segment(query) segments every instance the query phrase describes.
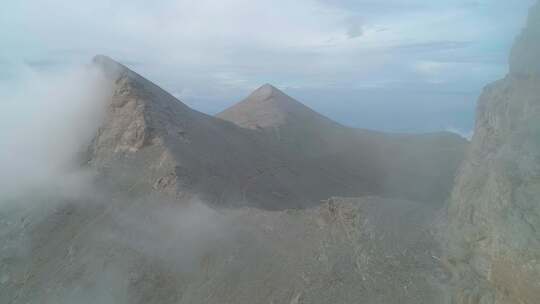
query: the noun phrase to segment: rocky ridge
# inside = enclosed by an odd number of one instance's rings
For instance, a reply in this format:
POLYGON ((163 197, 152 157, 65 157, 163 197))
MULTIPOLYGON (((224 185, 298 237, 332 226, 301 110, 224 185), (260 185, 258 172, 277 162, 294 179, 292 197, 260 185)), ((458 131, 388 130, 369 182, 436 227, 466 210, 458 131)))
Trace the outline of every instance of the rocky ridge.
POLYGON ((107 116, 89 150, 89 164, 96 168, 112 181, 127 189, 165 193, 178 198, 196 196, 215 205, 247 205, 271 209, 278 209, 311 206, 323 199, 336 195, 355 196, 369 194, 376 194, 437 203, 443 202, 449 192, 449 180, 453 179, 467 142, 457 136, 442 134, 396 136, 375 132, 363 132, 342 126, 319 114, 270 85, 266 85, 256 91, 245 101, 223 113, 241 113, 237 117, 246 118, 245 123, 223 121, 225 114, 212 117, 191 109, 157 86, 126 67, 105 56, 97 56, 93 62, 104 70, 114 84, 114 90, 107 112, 107 116))
MULTIPOLYGON (((292 155, 300 155, 318 166, 323 167, 325 172, 334 172, 343 179, 351 181, 357 189, 370 189, 370 193, 432 203, 442 203, 449 195, 455 174, 464 155, 467 144, 466 140, 452 133, 444 132, 421 134, 394 134, 346 127, 314 111, 268 83, 258 89, 245 99, 216 115, 241 127, 251 129, 277 143, 283 150, 292 155)), ((348 196, 357 195, 361 192, 346 192, 348 196)))
POLYGON ((238 127, 231 123, 204 114, 191 109, 160 88, 124 66, 104 56, 99 56, 93 61, 107 71, 115 87, 105 122, 99 130, 89 150, 89 165, 96 168, 112 181, 127 189, 137 189, 142 192, 155 191, 168 194, 179 199, 196 196, 214 205, 250 205, 270 209, 305 206, 323 197, 322 193, 328 193, 348 186, 330 174, 321 174, 317 169, 296 156, 283 153, 277 145, 253 131, 238 127), (307 191, 318 184, 328 185, 327 189, 307 191))

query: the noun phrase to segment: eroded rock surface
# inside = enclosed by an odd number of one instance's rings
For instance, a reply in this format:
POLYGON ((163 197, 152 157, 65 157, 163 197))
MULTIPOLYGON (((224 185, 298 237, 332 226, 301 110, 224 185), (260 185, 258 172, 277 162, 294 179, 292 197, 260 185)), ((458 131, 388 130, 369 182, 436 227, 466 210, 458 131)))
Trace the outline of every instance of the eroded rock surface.
POLYGON ((453 193, 449 210, 449 262, 455 273, 457 288, 454 303, 508 304, 513 303, 529 304, 538 303, 540 296, 540 83, 540 61, 538 43, 540 39, 540 3, 531 9, 527 27, 516 41, 510 60, 510 72, 505 78, 486 87, 479 101, 474 135, 470 148, 470 152, 460 173, 453 193))

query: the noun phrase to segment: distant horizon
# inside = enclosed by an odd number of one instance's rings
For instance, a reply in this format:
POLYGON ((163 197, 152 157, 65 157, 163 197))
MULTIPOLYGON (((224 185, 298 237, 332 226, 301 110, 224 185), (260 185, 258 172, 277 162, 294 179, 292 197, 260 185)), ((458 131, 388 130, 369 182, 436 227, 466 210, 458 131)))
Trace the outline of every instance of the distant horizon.
MULTIPOLYGON (((180 96, 173 94, 161 85, 142 73, 141 76, 161 87, 170 93, 180 101, 195 110, 213 116, 225 110, 242 101, 252 93, 258 89, 266 85, 270 85, 283 92, 299 102, 307 106, 317 112, 347 127, 399 134, 418 134, 438 132, 450 132, 458 135, 468 140, 472 139, 473 127, 469 129, 465 130, 448 127, 436 129, 436 128, 421 130, 407 129, 392 127, 386 129, 376 126, 382 121, 376 121, 372 120, 369 122, 374 124, 372 128, 369 124, 362 124, 362 122, 355 122, 355 117, 351 116, 351 121, 343 120, 342 115, 331 113, 336 110, 342 110, 347 107, 342 104, 341 107, 327 107, 328 103, 323 100, 317 105, 298 97, 294 95, 297 93, 304 94, 309 98, 314 92, 304 91, 287 87, 283 88, 269 82, 263 82, 247 92, 233 101, 224 99, 221 104, 221 108, 217 107, 213 108, 205 108, 205 104, 199 104, 188 99, 184 99, 180 96)), ((136 73, 140 74, 137 70, 129 66, 129 64, 111 57, 110 58, 124 65, 136 73)), ((470 118, 470 123, 474 125, 474 116, 470 118)), ((107 54, 99 54, 94 56, 103 56, 110 57, 107 54)), ((476 106, 476 100, 473 105, 476 106)), ((384 114, 379 115, 384 117, 384 114)))
POLYGON ((0 11, 0 104, 0 168, 0 303, 221 304, 311 303, 462 304, 539 303, 540 284, 540 0, 159 0, 22 0, 5 2, 0 11))
MULTIPOLYGON (((449 93, 450 96, 463 95, 474 99, 471 105, 470 113, 458 113, 462 115, 461 125, 467 127, 460 129, 450 125, 438 128, 436 124, 426 127, 422 127, 414 126, 414 123, 419 116, 411 113, 399 117, 412 125, 404 129, 403 125, 395 125, 393 118, 394 113, 375 113, 375 117, 372 117, 367 120, 365 118, 366 113, 357 113, 357 111, 366 110, 371 110, 368 104, 365 109, 356 109, 356 111, 347 113, 350 109, 347 105, 351 98, 341 101, 334 101, 332 104, 326 103, 332 100, 332 96, 324 96, 317 98, 317 102, 309 102, 317 92, 315 91, 294 89, 294 88, 284 88, 271 84, 288 95, 319 113, 339 123, 352 128, 367 129, 376 131, 396 133, 426 133, 447 131, 457 134, 467 139, 471 138, 474 126, 474 116, 477 100, 483 87, 476 92, 449 93)), ((197 100, 185 99, 180 96, 174 96, 190 107, 196 110, 212 116, 232 106, 246 98, 251 93, 261 86, 258 86, 233 100, 225 100, 221 103, 214 104, 211 106, 203 102, 198 102, 197 100)), ((366 96, 365 101, 375 101, 381 98, 380 94, 389 95, 393 95, 397 91, 390 91, 386 92, 382 91, 365 89, 365 91, 359 90, 367 95, 372 94, 376 96, 370 100, 366 96)), ((404 90, 401 93, 411 93, 404 90)), ((435 92, 428 92, 429 95, 435 92)), ((324 92, 329 94, 332 92, 324 92)), ((425 117, 427 121, 429 117, 425 117)))
POLYGON ((528 10, 534 0, 512 1, 421 0, 397 1, 304 0, 275 2, 228 0, 217 3, 205 2, 172 1, 149 6, 145 1, 115 2, 100 0, 90 2, 54 1, 46 0, 41 2, 8 2, 0 14, 0 33, 3 37, 4 47, 0 60, 0 84, 11 81, 23 70, 48 71, 71 65, 84 63, 95 54, 107 54, 145 76, 193 108, 205 113, 214 114, 242 99, 260 84, 271 83, 315 110, 345 125, 391 132, 424 132, 452 130, 465 135, 472 131, 477 98, 485 85, 501 78, 506 74, 508 53, 515 38, 524 26, 528 10), (53 10, 54 16, 41 12, 53 10))

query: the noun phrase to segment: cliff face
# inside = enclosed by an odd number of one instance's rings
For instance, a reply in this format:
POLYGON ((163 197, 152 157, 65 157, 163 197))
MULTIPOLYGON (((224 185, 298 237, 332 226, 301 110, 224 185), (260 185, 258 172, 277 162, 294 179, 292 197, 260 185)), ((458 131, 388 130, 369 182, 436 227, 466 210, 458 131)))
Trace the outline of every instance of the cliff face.
POLYGON ((486 87, 478 102, 475 132, 468 155, 458 176, 449 207, 449 230, 448 235, 449 265, 454 272, 458 291, 455 295, 454 303, 537 303, 540 298, 540 57, 540 3, 531 9, 527 27, 516 41, 510 57, 510 72, 505 78, 486 87))

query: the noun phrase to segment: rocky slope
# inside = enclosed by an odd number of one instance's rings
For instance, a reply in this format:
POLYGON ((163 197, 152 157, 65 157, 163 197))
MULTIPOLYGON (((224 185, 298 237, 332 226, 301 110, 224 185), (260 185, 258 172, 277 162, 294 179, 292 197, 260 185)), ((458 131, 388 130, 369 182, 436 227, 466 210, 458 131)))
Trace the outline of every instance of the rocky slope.
POLYGON ((99 56, 93 61, 105 70, 114 83, 114 91, 107 113, 107 117, 89 149, 88 161, 90 166, 98 169, 110 181, 127 190, 136 189, 141 192, 155 191, 179 198, 197 196, 207 202, 217 205, 248 205, 271 209, 309 206, 320 200, 355 187, 354 182, 350 182, 336 172, 325 172, 318 166, 306 161, 300 156, 285 152, 269 138, 259 136, 255 131, 238 127, 231 123, 194 111, 157 86, 124 66, 104 56, 99 56))
POLYGON ((449 265, 454 273, 457 287, 454 303, 510 304, 514 303, 529 304, 538 303, 540 296, 540 176, 540 60, 539 56, 540 26, 540 2, 531 9, 527 27, 516 41, 510 57, 510 72, 505 78, 486 87, 478 103, 475 131, 469 154, 458 177, 449 208, 449 228, 448 237, 449 265))
POLYGON ((338 149, 343 142, 335 140, 348 135, 349 129, 316 112, 289 96, 270 84, 266 84, 256 90, 244 100, 216 115, 218 117, 232 122, 241 127, 265 132, 274 137, 282 144, 308 157, 326 154, 330 151, 338 149))
MULTIPOLYGON (((230 121, 241 127, 255 130, 278 142, 282 148, 290 154, 300 155, 324 168, 326 172, 337 172, 360 187, 370 190, 374 193, 420 201, 442 203, 449 195, 456 171, 462 160, 468 142, 455 134, 442 132, 438 133, 409 135, 403 134, 393 134, 345 127, 314 111, 271 85, 266 84, 254 92, 244 100, 218 114, 217 117, 230 121)), ((360 193, 346 193, 351 196, 360 193)))
POLYGON ((438 262, 441 252, 428 229, 436 209, 422 204, 400 200, 388 200, 372 197, 357 199, 332 199, 315 208, 300 210, 271 211, 249 208, 214 210, 198 203, 180 205, 151 196, 126 199, 115 196, 110 201, 99 202, 92 199, 62 205, 48 213, 16 215, 5 218, 0 215, 0 227, 9 241, 0 246, 1 267, 0 303, 64 303, 68 304, 99 303, 161 303, 235 303, 355 303, 359 301, 369 304, 388 303, 445 303, 447 297, 444 287, 448 276, 438 262))
POLYGON ((245 103, 230 110, 247 121, 238 125, 194 111, 154 84, 122 65, 104 56, 97 56, 93 62, 104 70, 114 84, 114 90, 105 120, 90 148, 88 159, 91 166, 96 168, 120 187, 165 193, 178 197, 195 195, 215 205, 247 205, 273 209, 310 206, 333 195, 357 196, 367 194, 377 194, 431 202, 442 202, 449 192, 449 185, 463 156, 466 141, 456 136, 444 135, 393 136, 375 132, 364 132, 344 127, 322 116, 269 85, 264 86, 251 95, 245 103), (277 136, 266 134, 267 127, 277 132, 277 136))

